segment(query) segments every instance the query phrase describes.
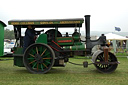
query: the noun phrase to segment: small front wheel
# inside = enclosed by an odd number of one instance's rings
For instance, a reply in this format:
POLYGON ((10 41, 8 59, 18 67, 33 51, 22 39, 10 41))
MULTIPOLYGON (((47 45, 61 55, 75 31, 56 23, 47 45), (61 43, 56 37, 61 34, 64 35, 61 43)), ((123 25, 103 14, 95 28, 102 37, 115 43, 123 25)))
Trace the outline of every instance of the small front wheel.
POLYGON ((27 69, 29 72, 37 74, 43 74, 48 72, 52 67, 54 65, 55 57, 54 51, 49 46, 45 44, 33 44, 29 46, 26 50, 23 57, 23 61, 24 65, 27 69))
POLYGON ((117 61, 118 63, 118 61, 116 57, 113 53, 109 52, 108 53, 108 62, 113 63, 114 63, 116 64, 108 64, 110 63, 102 64, 105 62, 104 58, 105 60, 104 56, 105 58, 104 53, 104 52, 100 50, 96 51, 93 55, 92 60, 95 64, 94 64, 98 71, 104 73, 110 73, 116 70, 116 69, 118 65, 117 61), (115 62, 116 62, 117 63, 115 63, 115 62), (97 63, 99 64, 96 64, 97 63))

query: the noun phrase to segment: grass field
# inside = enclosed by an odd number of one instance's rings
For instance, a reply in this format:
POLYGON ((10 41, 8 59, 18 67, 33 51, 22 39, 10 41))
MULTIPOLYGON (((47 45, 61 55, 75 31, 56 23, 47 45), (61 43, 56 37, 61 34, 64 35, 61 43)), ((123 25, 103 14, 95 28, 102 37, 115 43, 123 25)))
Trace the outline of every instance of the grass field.
MULTIPOLYGON (((21 68, 19 67, 13 66, 13 60, 5 61, 1 61, 0 64, 0 85, 128 85, 128 59, 125 57, 121 57, 123 58, 118 58, 121 64, 118 65, 118 67, 115 72, 114 72, 110 74, 105 74, 99 73, 93 65, 91 65, 87 68, 83 68, 82 66, 78 66, 67 63, 66 67, 55 67, 50 70, 51 71, 46 74, 32 74, 27 71, 26 68, 22 67, 21 68)), ((74 62, 81 63, 85 60, 87 60, 91 62, 90 59, 70 59, 70 61, 74 62)))

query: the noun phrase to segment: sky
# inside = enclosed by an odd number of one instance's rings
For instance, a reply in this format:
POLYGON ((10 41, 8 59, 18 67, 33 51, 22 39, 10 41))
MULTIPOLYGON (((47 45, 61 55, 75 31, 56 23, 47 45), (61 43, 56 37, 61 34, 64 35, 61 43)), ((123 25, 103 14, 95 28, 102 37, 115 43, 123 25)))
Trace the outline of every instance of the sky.
MULTIPOLYGON (((0 20, 4 22, 8 25, 8 21, 14 19, 56 19, 75 18, 84 18, 84 15, 91 15, 90 21, 90 25, 91 31, 102 31, 111 32, 115 31, 115 27, 119 27, 121 28, 121 32, 128 32, 128 5, 127 0, 0 0, 0 20)), ((81 31, 84 31, 85 25, 84 23, 81 31)), ((5 28, 12 29, 12 26, 8 26, 5 28)))

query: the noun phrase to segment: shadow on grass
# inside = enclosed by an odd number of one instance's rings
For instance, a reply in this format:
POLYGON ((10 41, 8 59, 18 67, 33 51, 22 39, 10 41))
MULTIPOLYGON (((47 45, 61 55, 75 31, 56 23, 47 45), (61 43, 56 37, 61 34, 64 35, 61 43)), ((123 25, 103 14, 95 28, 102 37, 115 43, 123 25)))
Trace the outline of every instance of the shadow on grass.
POLYGON ((50 74, 59 74, 63 73, 61 74, 66 73, 66 69, 65 71, 62 67, 62 69, 60 68, 53 68, 47 73, 50 74))
MULTIPOLYGON (((112 75, 110 74, 114 75, 112 74, 116 75, 114 74, 119 75, 121 74, 121 72, 117 70, 111 73, 102 73, 100 72, 96 69, 88 69, 88 68, 83 70, 83 69, 77 71, 77 70, 70 69, 58 67, 53 67, 50 71, 45 74, 78 74, 91 75, 109 75, 107 74, 112 75)), ((33 74, 29 72, 26 68, 22 68, 22 70, 20 67, 19 69, 15 69, 14 68, 13 73, 20 74, 33 74)), ((6 69, 2 70, 3 71, 6 69)), ((1 70, 1 69, 0 68, 0 70, 1 70)))
POLYGON ((20 70, 15 70, 15 73, 20 74, 30 74, 30 72, 26 69, 18 69, 20 70))
MULTIPOLYGON (((54 68, 53 68, 47 73, 45 74, 55 74, 66 73, 66 71, 60 69, 54 68)), ((31 73, 26 69, 23 68, 23 69, 20 68, 15 70, 14 69, 15 73, 20 74, 33 74, 31 73)), ((4 71, 4 70, 3 69, 3 71, 4 71)))

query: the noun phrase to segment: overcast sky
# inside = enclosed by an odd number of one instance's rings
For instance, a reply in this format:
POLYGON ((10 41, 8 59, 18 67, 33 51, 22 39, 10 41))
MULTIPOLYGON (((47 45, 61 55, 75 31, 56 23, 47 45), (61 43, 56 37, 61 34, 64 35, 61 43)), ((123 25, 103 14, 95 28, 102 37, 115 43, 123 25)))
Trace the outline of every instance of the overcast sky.
MULTIPOLYGON (((0 0, 0 20, 8 24, 8 21, 14 19, 54 19, 73 18, 84 18, 84 15, 91 15, 91 31, 107 31, 112 32, 115 30, 115 26, 118 27, 120 27, 122 32, 128 32, 128 1, 126 0, 0 0)), ((7 28, 12 28, 9 26, 7 26, 7 28)), ((83 27, 84 29, 84 25, 83 23, 83 27)))

